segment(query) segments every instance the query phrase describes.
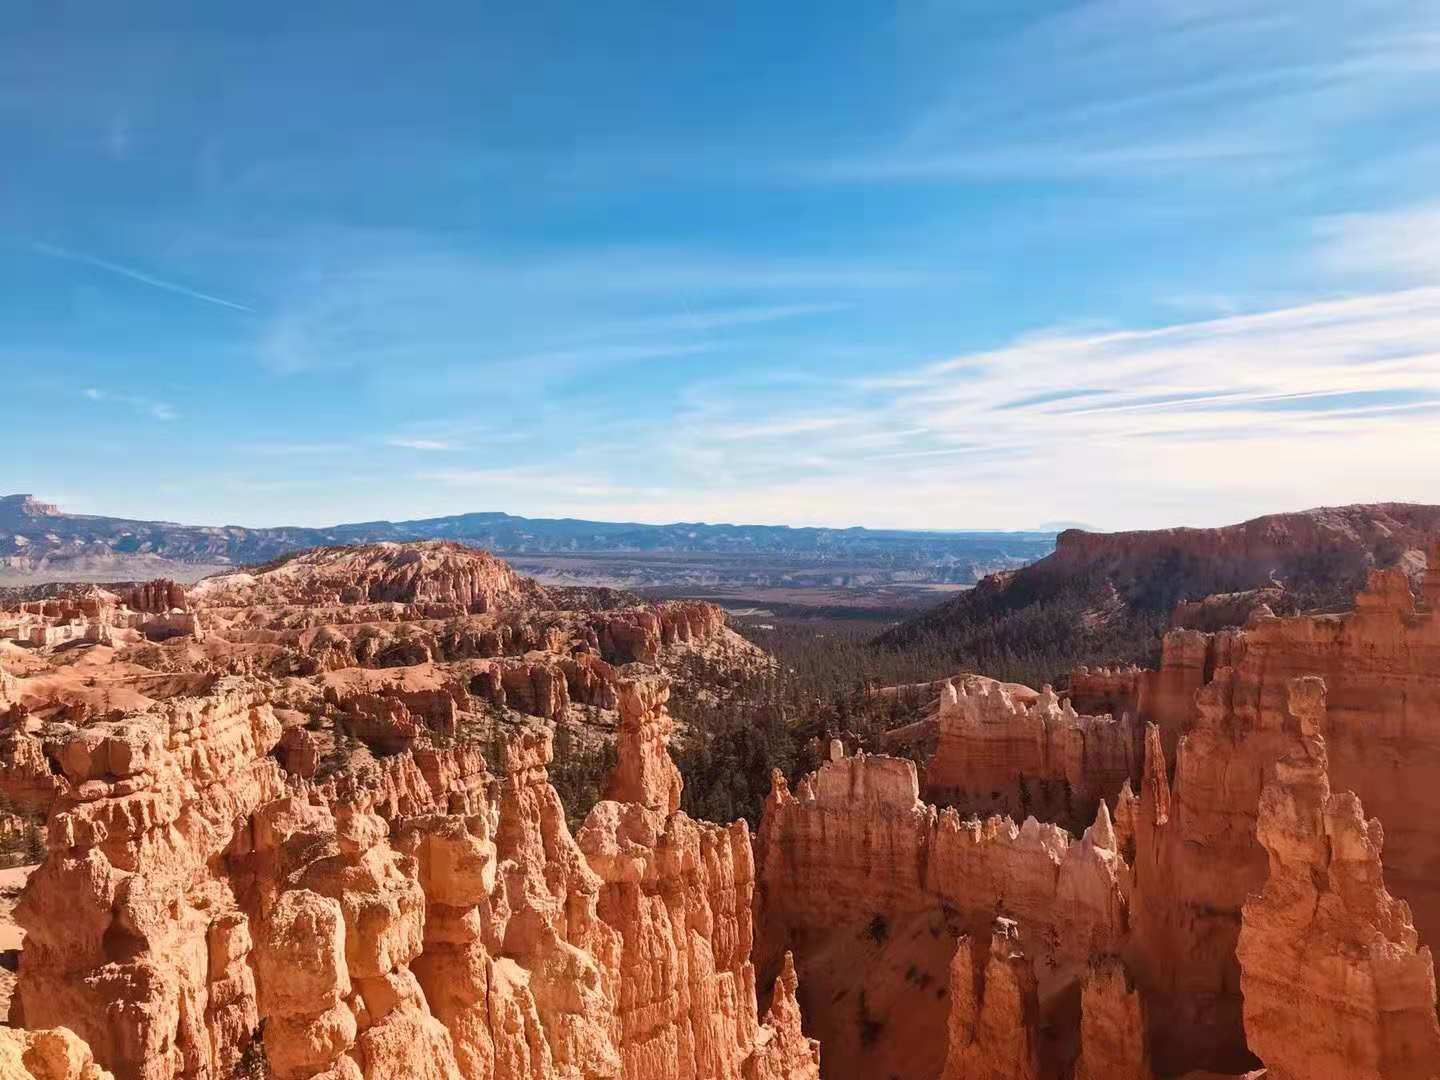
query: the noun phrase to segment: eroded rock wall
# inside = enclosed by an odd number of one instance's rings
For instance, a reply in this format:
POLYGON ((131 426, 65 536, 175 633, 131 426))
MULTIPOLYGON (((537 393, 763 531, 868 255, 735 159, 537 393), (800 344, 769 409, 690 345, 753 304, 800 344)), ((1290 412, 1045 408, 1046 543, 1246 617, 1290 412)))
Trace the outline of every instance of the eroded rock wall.
POLYGON ((1437 1023, 1434 966, 1429 947, 1420 946, 1408 906, 1387 891, 1381 864, 1383 829, 1378 819, 1368 819, 1353 792, 1332 793, 1320 725, 1306 722, 1292 754, 1270 766, 1261 799, 1257 834, 1268 856, 1269 872, 1263 890, 1245 903, 1238 947, 1247 1036, 1275 1080, 1431 1080, 1440 1068, 1440 1027, 1437 1023))
POLYGON ((826 1076, 1050 1076, 1146 1078, 1200 1071, 1236 1076, 1264 1065, 1284 1080, 1335 1076, 1432 1077, 1440 1068, 1432 967, 1403 903, 1391 899, 1380 878, 1379 825, 1365 823, 1351 795, 1331 797, 1314 736, 1330 727, 1323 679, 1291 677, 1280 701, 1246 672, 1223 667, 1197 695, 1195 724, 1179 741, 1172 775, 1157 725, 1147 727, 1139 795, 1126 782, 1078 841, 1054 825, 971 819, 921 803, 913 764, 864 755, 833 760, 791 790, 777 777, 759 834, 761 958, 794 950, 807 1018, 828 1049, 826 1076), (996 914, 1008 920, 984 957, 970 943, 985 940, 996 914), (945 971, 933 963, 945 940, 962 942, 945 971), (1333 1004, 1339 1028, 1324 1027, 1333 1004), (948 1045, 944 1058, 924 1049, 948 1045))
POLYGON ((1075 1066, 1074 1080, 1152 1080, 1148 1034, 1143 1002, 1123 964, 1114 956, 1102 956, 1097 959, 1084 980, 1081 1001, 1080 1054, 1075 1066))
POLYGON ((948 683, 941 691, 937 723, 937 746, 925 769, 924 798, 940 806, 953 806, 963 814, 1006 814, 1019 819, 1033 815, 1042 820, 1057 822, 1077 832, 1093 819, 1101 799, 1114 801, 1125 781, 1139 776, 1143 731, 1130 712, 1083 716, 1046 686, 1032 701, 1017 697, 1001 683, 975 676, 948 683))
POLYGON ((1069 700, 1080 713, 1107 712, 1115 716, 1128 715, 1143 723, 1153 723, 1158 727, 1167 760, 1173 766, 1179 739, 1193 724, 1195 694, 1212 679, 1217 669, 1231 664, 1239 632, 1228 630, 1207 634, 1192 629, 1176 629, 1164 635, 1159 669, 1150 670, 1133 667, 1122 669, 1077 669, 1070 677, 1069 700))
POLYGON ((717 605, 701 601, 668 601, 649 608, 602 613, 593 616, 591 622, 600 650, 607 660, 622 664, 634 661, 655 664, 663 648, 679 643, 702 643, 716 639, 726 630, 725 612, 717 605))
POLYGON ((14 1019, 27 1027, 68 1026, 120 1080, 229 1079, 258 1056, 278 1080, 424 1077, 439 1080, 652 1080, 817 1080, 819 1050, 801 1031, 793 969, 781 971, 767 1017, 759 1017, 752 952, 754 867, 748 828, 694 822, 673 808, 679 781, 667 756, 663 685, 624 683, 629 729, 611 788, 627 801, 602 801, 575 838, 547 773, 553 747, 548 728, 518 729, 505 741, 501 776, 491 775, 477 749, 431 747, 423 739, 365 766, 316 781, 282 769, 275 755, 282 731, 260 683, 223 679, 208 696, 170 700, 146 711, 79 728, 58 752, 66 785, 51 816, 52 852, 30 879, 18 915, 27 932, 14 1019))
POLYGON ((429 541, 405 544, 386 542, 355 547, 319 548, 286 557, 254 573, 243 572, 206 579, 190 591, 189 602, 214 606, 288 603, 309 605, 399 602, 414 604, 452 605, 457 612, 489 612, 503 606, 544 606, 549 602, 544 589, 487 552, 449 541, 429 541))
POLYGON ((79 729, 58 754, 69 787, 56 803, 48 826, 50 854, 30 878, 15 915, 27 932, 11 1019, 31 1028, 70 1027, 88 1044, 99 1061, 122 1077, 162 1080, 178 1076, 221 1076, 235 1065, 251 1030, 254 998, 244 976, 230 966, 248 952, 249 939, 242 929, 230 936, 241 906, 229 882, 213 871, 252 814, 284 792, 279 765, 266 755, 279 736, 279 725, 258 687, 234 680, 219 686, 211 697, 170 701, 152 711, 79 729))
POLYGON ((10 1080, 113 1080, 112 1074, 96 1065, 88 1047, 71 1032, 64 1028, 36 1031, 0 1027, 0 1075, 10 1080))
MULTIPOLYGON (((758 837, 762 970, 786 949, 794 951, 805 1015, 825 1050, 826 1076, 843 1078, 888 1075, 938 1077, 945 1066, 946 1033, 956 992, 950 959, 959 938, 988 941, 997 914, 1013 920, 1016 946, 1036 965, 1041 1013, 1061 1008, 1068 994, 1074 994, 1093 954, 1118 951, 1126 934, 1128 873, 1107 808, 1079 840, 1057 826, 1000 817, 964 819, 955 811, 921 803, 915 765, 902 759, 863 755, 829 761, 792 792, 777 774, 758 837)), ((1074 1052, 1058 1044, 1041 1048, 1052 1061, 1074 1052)))
POLYGON ((949 1013, 947 1051, 941 1080, 1038 1080, 1041 1070, 1038 1043, 1039 1010, 1037 981, 1032 966, 1020 947, 1014 924, 1008 920, 998 920, 987 948, 975 948, 969 936, 961 939, 952 962, 950 985, 952 1003, 949 1013))
MULTIPOLYGON (((1243 634, 1243 650, 1235 664, 1238 677, 1253 689, 1259 708, 1270 710, 1283 695, 1287 680, 1302 675, 1320 676, 1327 687, 1327 707, 1323 732, 1327 745, 1331 779, 1336 789, 1353 791, 1385 827, 1384 867, 1389 887, 1411 905, 1422 941, 1440 941, 1440 830, 1433 825, 1440 810, 1440 647, 1440 606, 1416 607, 1404 575, 1395 570, 1372 573, 1369 589, 1358 597, 1355 612, 1344 615, 1259 620, 1243 634)), ((1427 596, 1435 594, 1440 565, 1433 566, 1426 579, 1427 596)), ((1440 564, 1440 549, 1431 555, 1440 564)))
MULTIPOLYGON (((1440 597, 1440 565, 1427 571, 1418 605, 1401 571, 1375 571, 1350 613, 1256 618, 1243 630, 1208 635, 1180 630, 1167 635, 1161 669, 1123 674, 1076 672, 1072 696, 1078 707, 1120 699, 1143 720, 1157 724, 1165 752, 1186 801, 1207 800, 1217 820, 1232 815, 1238 823, 1226 845, 1249 852, 1243 877, 1251 885, 1265 862, 1252 837, 1259 792, 1257 769, 1283 751, 1275 733, 1282 729, 1293 679, 1318 676, 1328 688, 1324 727, 1333 782, 1338 789, 1353 790, 1387 828, 1384 862, 1390 888, 1411 904, 1422 941, 1440 936, 1440 831, 1430 825, 1440 810, 1440 792, 1433 779, 1440 774, 1440 609, 1424 597, 1440 597), (1196 735, 1188 763, 1182 766, 1177 751, 1185 733, 1196 735), (1179 775, 1180 769, 1209 772, 1185 781, 1179 775)), ((1440 544, 1430 557, 1440 564, 1440 544)), ((1224 911, 1238 910, 1227 900, 1224 911)))

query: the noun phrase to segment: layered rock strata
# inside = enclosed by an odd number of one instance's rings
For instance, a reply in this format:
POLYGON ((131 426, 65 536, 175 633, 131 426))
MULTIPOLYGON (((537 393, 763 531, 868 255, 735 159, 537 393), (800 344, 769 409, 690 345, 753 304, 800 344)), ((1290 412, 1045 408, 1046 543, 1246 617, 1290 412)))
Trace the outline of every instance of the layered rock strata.
POLYGON ((1331 794, 1324 742, 1314 724, 1305 726, 1294 752, 1271 767, 1261 798, 1257 833, 1268 855, 1269 871, 1263 890, 1246 901, 1238 946, 1246 1028, 1252 1046, 1274 1080, 1431 1080, 1440 1068, 1440 1027, 1437 1023, 1434 966, 1429 947, 1420 947, 1408 906, 1387 891, 1381 866, 1383 831, 1378 819, 1366 819, 1359 800, 1350 792, 1331 794))
POLYGON ((1092 716, 1078 714, 1069 701, 1062 701, 1048 686, 1028 702, 994 680, 971 677, 952 681, 942 689, 937 719, 937 746, 925 769, 924 798, 938 805, 952 806, 963 813, 1006 814, 1021 819, 1032 814, 1043 820, 1059 822, 1077 831, 1094 818, 1100 800, 1114 801, 1125 781, 1139 775, 1143 728, 1129 714, 1092 716))
POLYGON ((1353 796, 1331 796, 1318 733, 1331 728, 1324 682, 1315 676, 1291 677, 1278 701, 1242 669, 1221 668, 1197 696, 1195 724, 1179 739, 1172 777, 1158 727, 1148 726, 1139 795, 1123 783, 1113 817, 1105 800, 1080 841, 1055 826, 971 819, 920 802, 913 764, 872 756, 833 760, 791 790, 777 777, 760 830, 761 957, 794 950, 806 1017, 827 1048, 827 1077, 1053 1076, 1143 1078, 1200 1071, 1239 1076, 1263 1064, 1283 1080, 1348 1075, 1428 1079, 1440 1072, 1432 965, 1403 903, 1391 897, 1381 876, 1379 823, 1366 823, 1353 796), (936 941, 963 941, 944 970, 934 963, 936 941), (984 956, 976 949, 997 913, 1007 919, 984 956))
POLYGON ((154 613, 162 613, 175 609, 185 609, 187 605, 184 588, 171 579, 156 579, 132 587, 125 595, 125 604, 133 610, 154 613))
POLYGON ((152 712, 78 730, 58 754, 69 788, 54 806, 49 825, 50 855, 30 878, 15 915, 26 931, 12 1020, 31 1028, 68 1027, 87 1043, 99 1061, 122 1077, 218 1076, 234 1066, 254 1025, 254 986, 244 961, 251 939, 230 882, 214 876, 215 863, 236 840, 236 827, 285 790, 281 771, 267 754, 280 735, 273 711, 254 687, 227 684, 211 697, 170 702, 152 712))
POLYGON ((989 949, 977 953, 968 937, 961 939, 951 966, 950 990, 952 1002, 949 1015, 947 1053, 941 1080, 1038 1080, 1040 1073, 1037 1029, 1039 1021, 1037 981, 1031 965, 1019 947, 1013 922, 1001 919, 990 937, 989 949))
POLYGON ((343 604, 392 602, 453 605, 462 612, 489 612, 501 606, 542 605, 548 603, 544 589, 486 552, 448 541, 430 541, 408 544, 382 543, 353 548, 319 548, 282 559, 259 573, 239 573, 207 579, 191 591, 200 602, 213 606, 236 606, 256 604, 343 604))
POLYGON ((620 684, 659 676, 714 702, 770 661, 727 627, 722 609, 704 602, 670 602, 640 609, 565 611, 548 606, 549 595, 485 554, 449 545, 391 545, 359 549, 325 549, 250 573, 210 579, 178 598, 171 582, 153 582, 127 591, 126 600, 157 611, 131 609, 119 595, 93 589, 20 605, 0 617, 12 617, 49 635, 0 663, 0 795, 35 813, 45 813, 66 781, 54 757, 68 730, 110 713, 143 711, 176 695, 201 695, 221 675, 280 680, 273 693, 292 728, 278 754, 311 777, 341 769, 356 743, 380 758, 427 740, 494 740, 498 725, 537 717, 555 724, 572 771, 593 772, 620 728, 620 684))
POLYGON ((1116 957, 1099 957, 1083 982, 1081 1002, 1080 1053, 1075 1067, 1074 1080, 1152 1080, 1147 1026, 1143 1002, 1123 964, 1116 957))
POLYGON ((90 594, 16 615, 28 620, 105 619, 118 638, 82 647, 6 646, 0 657, 0 788, 25 809, 48 811, 49 857, 31 876, 17 913, 27 930, 10 1030, 0 1030, 0 1075, 228 1080, 263 1068, 281 1080, 385 1078, 787 1080, 864 1077, 1131 1080, 1187 1075, 1433 1080, 1440 1063, 1427 919, 1440 918, 1430 778, 1438 774, 1440 550, 1415 596, 1403 574, 1375 573, 1350 614, 1277 618, 1256 607, 1242 630, 1171 632, 1160 669, 1077 672, 1067 698, 977 679, 944 685, 926 796, 950 788, 965 809, 928 805, 912 762, 833 750, 829 763, 791 785, 777 775, 754 846, 746 826, 695 822, 679 811, 665 663, 726 641, 707 604, 578 614, 533 607, 529 592, 484 612, 439 560, 435 587, 388 569, 341 580, 325 569, 186 601, 208 632, 152 644, 108 611, 153 616, 90 594), (582 825, 561 800, 555 736, 578 718, 613 736, 619 758, 582 825), (1037 811, 1040 780, 1065 785, 1082 805, 1060 825, 988 813, 994 807, 1037 811))
MULTIPOLYGON (((1094 825, 1078 840, 1057 826, 1000 817, 963 819, 954 809, 939 810, 921 802, 915 765, 902 759, 861 755, 829 761, 791 790, 777 773, 758 837, 762 965, 793 949, 805 1013, 826 1052, 826 1076, 846 1078, 876 1075, 938 1076, 944 1065, 947 1027, 955 994, 950 950, 937 954, 937 942, 988 940, 997 913, 1014 921, 1013 939, 1036 966, 1040 1015, 1049 1021, 1077 988, 1092 955, 1115 953, 1125 940, 1129 869, 1119 852, 1108 809, 1101 807, 1094 825)), ((1052 1064, 1070 1051, 1061 1045, 1042 1049, 1052 1064)))
MULTIPOLYGON (((1256 618, 1245 629, 1207 635, 1191 630, 1167 634, 1160 670, 1119 673, 1076 672, 1071 695, 1079 709, 1102 707, 1126 711, 1159 726, 1167 760, 1174 765, 1181 736, 1193 731, 1229 764, 1216 764, 1232 778, 1275 758, 1275 738, 1254 734, 1279 730, 1286 710, 1291 680, 1316 675, 1328 688, 1323 734, 1329 747, 1329 768, 1336 787, 1354 791, 1387 828, 1384 862, 1389 887, 1411 904, 1422 940, 1440 936, 1440 832, 1429 825, 1440 808, 1434 779, 1440 772, 1440 579, 1440 545, 1434 545, 1418 605, 1404 573, 1376 570, 1350 613, 1256 618), (1238 750, 1244 760, 1229 761, 1238 750)), ((1249 850, 1252 868, 1264 863, 1251 839, 1259 792, 1259 780, 1217 792, 1216 814, 1241 814, 1247 823, 1238 845, 1249 850)))

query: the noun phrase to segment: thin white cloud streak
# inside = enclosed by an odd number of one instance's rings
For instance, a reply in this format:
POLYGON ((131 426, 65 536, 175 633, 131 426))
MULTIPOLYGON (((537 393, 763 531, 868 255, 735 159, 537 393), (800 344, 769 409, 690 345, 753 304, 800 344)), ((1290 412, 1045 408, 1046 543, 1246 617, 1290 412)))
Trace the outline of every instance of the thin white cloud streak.
POLYGON ((409 379, 418 363, 432 370, 516 367, 516 374, 532 379, 595 362, 625 363, 708 352, 779 323, 826 317, 877 293, 952 286, 965 275, 954 268, 907 267, 860 258, 744 257, 666 248, 607 248, 581 254, 499 260, 459 249, 433 236, 340 229, 287 243, 310 253, 303 272, 286 281, 277 304, 260 329, 257 353, 264 366, 283 375, 348 368, 405 372, 392 377, 396 391, 437 387, 444 381, 409 379))
POLYGON ((740 424, 716 433, 717 438, 736 440, 756 440, 808 434, 836 429, 845 426, 853 418, 818 416, 776 420, 762 423, 740 424))
POLYGON ((1216 523, 1285 508, 1384 499, 1440 500, 1440 478, 1428 453, 1440 409, 1440 286, 1356 296, 1164 327, 1026 335, 1004 347, 891 370, 885 376, 779 379, 735 375, 684 382, 674 409, 637 418, 624 396, 577 412, 562 406, 548 432, 543 465, 520 444, 487 446, 436 419, 392 436, 391 440, 456 445, 455 468, 408 471, 403 461, 391 462, 429 511, 490 507, 521 514, 646 521, 700 520, 943 528, 1024 528, 1056 518, 1084 519, 1110 528, 1216 523))
POLYGON ((848 309, 852 305, 839 303, 810 303, 721 309, 699 308, 681 313, 654 316, 584 328, 576 336, 598 338, 682 332, 698 333, 834 314, 848 309))
POLYGON ((1276 160, 1283 158, 1286 148, 1258 139, 1192 137, 1100 145, 1059 141, 1033 146, 1020 145, 928 152, 899 151, 839 160, 804 169, 801 175, 813 180, 858 184, 913 181, 988 181, 1010 178, 1083 179, 1097 177, 1161 177, 1205 167, 1273 168, 1276 160))
POLYGON ((422 438, 411 438, 395 437, 386 440, 386 444, 393 447, 424 452, 440 452, 453 451, 461 448, 456 444, 446 440, 422 438))
POLYGON ((254 308, 148 274, 104 259, 51 244, 39 241, 32 243, 31 248, 34 252, 52 258, 100 269, 159 289, 200 301, 248 313, 254 313, 254 308))

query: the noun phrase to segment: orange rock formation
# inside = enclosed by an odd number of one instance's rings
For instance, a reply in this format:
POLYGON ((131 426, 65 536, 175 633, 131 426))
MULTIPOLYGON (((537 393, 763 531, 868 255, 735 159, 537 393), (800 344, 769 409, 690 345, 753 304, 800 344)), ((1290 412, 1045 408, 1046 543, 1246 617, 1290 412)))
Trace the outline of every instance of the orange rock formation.
POLYGON ((953 681, 942 690, 937 718, 937 747, 925 770, 925 798, 934 803, 955 807, 963 813, 1006 813, 1021 819, 1033 812, 1040 818, 1080 827, 1094 818, 1098 802, 1103 798, 1113 802, 1125 780, 1138 773, 1143 730, 1128 711, 1119 717, 1081 715, 1046 686, 1037 697, 1018 696, 995 680, 973 677, 953 681))
POLYGON ((1304 714, 1296 751, 1273 764, 1261 796, 1257 833, 1269 856, 1269 872, 1262 892, 1250 896, 1245 905, 1238 949, 1246 1026, 1252 1047, 1275 1080, 1431 1080, 1440 1061, 1440 1027, 1436 1020, 1434 967, 1429 947, 1420 947, 1407 905, 1393 898, 1385 886, 1380 857, 1384 833, 1377 819, 1366 819, 1358 799, 1351 793, 1332 794, 1326 768, 1325 742, 1304 714))
POLYGON ((761 885, 762 958, 770 962, 786 948, 793 950, 807 1019, 826 1050, 827 1076, 846 1078, 876 1075, 938 1076, 946 1058, 944 1031, 955 997, 953 957, 957 939, 988 940, 997 912, 1015 921, 1012 935, 1019 950, 1033 959, 1040 984, 1037 1016, 1046 1023, 1065 1006, 1064 987, 1088 967, 1090 956, 1114 953, 1124 942, 1128 869, 1118 851, 1108 810, 1100 810, 1095 825, 1078 841, 1057 826, 999 818, 965 820, 953 809, 939 810, 920 801, 916 769, 912 762, 873 755, 829 761, 791 792, 779 776, 767 804, 757 847, 761 885))
POLYGON ((1018 945, 1014 922, 1000 919, 991 935, 988 952, 977 956, 968 937, 961 939, 952 962, 950 984, 952 1002, 949 1015, 947 1053, 941 1080, 1037 1080, 1040 1070, 1037 1044, 1038 1010, 1037 981, 1032 967, 1018 945))
POLYGON ((259 573, 239 573, 207 579, 192 591, 199 602, 212 606, 238 606, 256 604, 345 604, 389 602, 452 605, 464 612, 484 613, 500 607, 544 602, 545 592, 537 583, 516 573, 506 563, 488 554, 453 542, 431 541, 407 544, 383 543, 357 548, 321 548, 287 557, 259 573))
POLYGON ((1171 630, 1159 670, 1077 671, 1065 696, 968 677, 937 686, 936 750, 923 775, 910 760, 832 750, 829 761, 792 783, 776 773, 760 829, 690 820, 670 754, 669 675, 698 650, 757 664, 709 604, 568 613, 499 563, 444 544, 327 551, 197 586, 178 605, 160 585, 113 601, 95 594, 11 613, 45 632, 0 655, 0 789, 21 809, 48 814, 48 851, 16 908, 26 934, 9 1028, 0 1030, 0 1077, 223 1080, 264 1068, 280 1080, 657 1080, 861 1080, 1151 1080, 1159 1076, 1268 1076, 1275 1080, 1434 1080, 1440 1071, 1431 935, 1440 932, 1440 836, 1432 791, 1440 764, 1440 546, 1416 596, 1404 573, 1377 570, 1350 613, 1282 617, 1229 599, 1193 609, 1193 621, 1244 608, 1244 628, 1171 630), (616 762, 577 828, 560 793, 559 734, 573 749, 614 741, 616 762), (109 640, 68 646, 52 629, 103 624, 109 640))
MULTIPOLYGON (((781 966, 766 1014, 760 1014, 752 952, 754 864, 748 827, 695 822, 678 811, 680 778, 668 755, 667 683, 654 667, 617 669, 601 658, 591 616, 534 609, 544 594, 497 562, 443 544, 294 559, 271 571, 216 580, 191 591, 186 606, 213 620, 214 634, 95 653, 74 673, 44 650, 1 687, 11 704, 0 785, 49 812, 49 856, 31 876, 15 915, 27 932, 9 1030, 0 1034, 0 1074, 74 1080, 220 1080, 264 1070, 280 1080, 386 1078, 818 1080, 818 1046, 802 1033, 794 967, 781 966), (575 697, 615 713, 618 759, 607 792, 575 836, 549 777, 555 725, 569 723, 575 697), (380 668, 334 663, 383 656, 354 646, 368 624, 396 643, 418 626, 436 642, 456 640, 432 619, 437 604, 490 640, 494 656, 380 668), (324 636, 325 663, 300 673, 324 636), (505 650, 542 645, 521 658, 505 650)), ((709 646, 731 634, 710 605, 676 605, 630 614, 634 647, 662 666, 670 649, 709 646)), ((627 614, 596 612, 600 627, 627 614)))
MULTIPOLYGON (((1159 1022, 1165 1031, 1162 1045, 1194 1032, 1198 1041, 1214 1038, 1240 1051, 1240 995, 1232 952, 1245 897, 1263 888, 1269 865, 1255 834, 1265 768, 1292 751, 1296 679, 1314 675, 1324 682, 1326 703, 1318 723, 1328 745, 1328 771, 1335 786, 1353 791, 1385 826, 1384 865, 1387 885, 1410 904, 1422 941, 1440 934, 1440 832, 1431 824, 1440 759, 1440 611, 1427 600, 1417 606, 1403 574, 1377 570, 1351 613, 1280 618, 1260 616, 1243 630, 1206 635, 1181 630, 1168 635, 1160 672, 1131 672, 1126 681, 1131 696, 1117 705, 1158 724, 1175 762, 1174 806, 1164 811, 1174 823, 1158 831, 1142 813, 1141 826, 1156 842, 1142 845, 1156 862, 1137 866, 1137 933, 1150 937, 1167 973, 1156 978, 1169 985, 1163 996, 1179 1004, 1179 1013, 1159 1022), (1189 710, 1175 688, 1196 684, 1189 710)), ((1440 575, 1440 550, 1432 550, 1432 566, 1423 579, 1424 596, 1433 598, 1440 575)), ((1075 696, 1089 704, 1095 698, 1093 679, 1076 678, 1075 696)))
POLYGON ((1034 820, 962 818, 921 802, 913 765, 867 756, 830 762, 794 788, 777 781, 760 829, 761 957, 794 950, 806 1018, 827 1049, 826 1076, 1043 1076, 1089 1078, 1248 1074, 1260 1065, 1284 1080, 1355 1076, 1429 1079, 1440 1074, 1435 985, 1426 929, 1440 916, 1436 816, 1425 811, 1439 773, 1440 553, 1436 548, 1417 605, 1405 575, 1377 570, 1351 613, 1278 618, 1260 611, 1243 630, 1171 632, 1160 671, 1079 672, 1071 685, 1077 714, 1047 696, 964 679, 941 700, 938 749, 927 771, 926 790, 960 801, 977 789, 1000 805, 1018 796, 1018 776, 1064 776, 1100 791, 1095 820, 1081 839, 1034 820), (1125 772, 1087 738, 1079 755, 1056 754, 1056 742, 1084 729, 1090 710, 1151 722, 1125 772), (942 971, 925 939, 960 941, 942 971), (1358 806, 1373 799, 1381 812, 1368 823, 1358 806), (995 915, 1009 920, 982 950, 995 915), (1331 795, 1342 776, 1357 794, 1331 795))
POLYGON ((112 1074, 96 1065, 88 1048, 71 1032, 63 1028, 44 1031, 30 1031, 0 1026, 0 1075, 10 1080, 113 1080, 112 1074))

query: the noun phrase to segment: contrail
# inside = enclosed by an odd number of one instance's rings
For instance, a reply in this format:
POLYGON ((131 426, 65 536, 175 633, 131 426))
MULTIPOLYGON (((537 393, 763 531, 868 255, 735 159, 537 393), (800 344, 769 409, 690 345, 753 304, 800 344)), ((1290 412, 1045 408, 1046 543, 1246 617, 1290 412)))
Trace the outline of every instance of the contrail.
POLYGON ((76 252, 54 245, 37 241, 32 244, 32 249, 38 253, 52 257, 98 268, 174 293, 240 311, 254 312, 253 308, 216 296, 191 289, 87 254, 76 252))

